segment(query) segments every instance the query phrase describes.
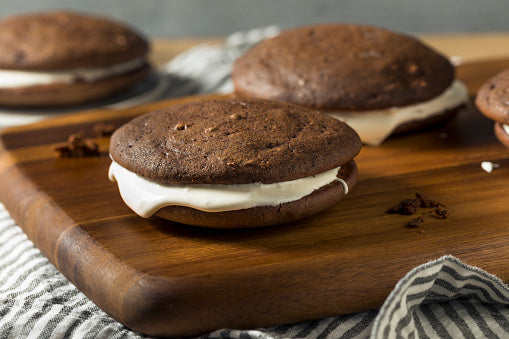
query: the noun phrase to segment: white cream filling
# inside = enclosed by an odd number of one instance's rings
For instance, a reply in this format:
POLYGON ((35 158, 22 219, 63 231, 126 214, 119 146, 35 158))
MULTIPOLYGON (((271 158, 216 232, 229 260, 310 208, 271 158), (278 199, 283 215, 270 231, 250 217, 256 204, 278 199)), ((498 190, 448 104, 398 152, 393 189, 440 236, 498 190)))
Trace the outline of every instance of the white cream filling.
POLYGON ((90 82, 96 81, 108 77, 128 72, 139 68, 146 63, 146 58, 140 58, 123 63, 112 65, 107 67, 81 68, 58 71, 30 71, 10 70, 0 69, 0 88, 15 88, 38 85, 45 85, 61 83, 90 82))
POLYGON ((146 218, 151 216, 161 208, 172 205, 185 206, 208 212, 215 212, 245 209, 260 206, 274 206, 284 203, 297 200, 330 183, 338 181, 343 185, 344 193, 348 194, 348 187, 345 181, 337 177, 340 168, 335 168, 323 173, 313 176, 290 181, 267 184, 258 183, 230 185, 216 184, 166 185, 154 182, 138 175, 124 168, 117 163, 113 161, 109 169, 109 180, 117 182, 122 199, 136 214, 146 218))
POLYGON ((455 80, 442 94, 430 100, 414 105, 377 110, 357 112, 339 111, 323 111, 327 114, 350 125, 359 135, 363 143, 373 146, 379 146, 397 127, 406 122, 423 120, 458 106, 468 100, 468 91, 465 85, 461 81, 455 80))
POLYGON ((504 130, 508 135, 509 133, 509 125, 503 124, 502 125, 502 126, 504 130))
POLYGON ((481 168, 487 172, 490 173, 495 169, 499 168, 500 166, 499 164, 490 162, 491 161, 484 161, 482 162, 481 163, 481 168))

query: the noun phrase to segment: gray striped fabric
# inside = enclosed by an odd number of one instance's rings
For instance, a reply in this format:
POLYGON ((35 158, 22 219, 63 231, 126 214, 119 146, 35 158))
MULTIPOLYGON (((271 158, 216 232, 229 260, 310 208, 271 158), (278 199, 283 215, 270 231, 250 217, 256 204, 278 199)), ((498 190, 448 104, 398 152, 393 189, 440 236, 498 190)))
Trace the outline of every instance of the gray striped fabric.
POLYGON ((412 270, 397 285, 382 307, 373 327, 372 334, 373 338, 394 337, 449 337, 456 338, 460 337, 483 338, 509 337, 509 286, 505 284, 498 278, 479 269, 465 264, 452 256, 446 256, 434 261, 427 263, 412 270))
POLYGON ((97 307, 68 281, 39 251, 14 222, 0 203, 0 338, 136 338, 145 337, 129 330, 114 320, 97 307))
POLYGON ((172 97, 202 93, 232 93, 233 87, 230 77, 231 69, 234 60, 251 47, 263 39, 274 36, 279 32, 279 28, 275 26, 268 26, 268 27, 257 29, 251 31, 234 33, 227 38, 224 46, 210 45, 203 45, 195 47, 177 56, 161 69, 162 72, 168 75, 174 84, 168 91, 168 96, 172 97))
MULTIPOLYGON (((199 338, 358 338, 437 337, 498 338, 509 337, 509 288, 499 279, 479 269, 466 265, 454 257, 447 256, 415 268, 397 284, 381 309, 341 316, 267 328, 247 330, 221 329, 204 335, 199 338)), ((71 284, 40 252, 23 233, 0 203, 0 338, 149 338, 125 327, 104 313, 71 284)), ((232 88, 229 76, 232 62, 243 52, 261 39, 278 33, 276 26, 231 35, 224 46, 201 46, 194 48, 172 60, 163 70, 172 81, 167 97, 211 92, 229 92, 232 88)))

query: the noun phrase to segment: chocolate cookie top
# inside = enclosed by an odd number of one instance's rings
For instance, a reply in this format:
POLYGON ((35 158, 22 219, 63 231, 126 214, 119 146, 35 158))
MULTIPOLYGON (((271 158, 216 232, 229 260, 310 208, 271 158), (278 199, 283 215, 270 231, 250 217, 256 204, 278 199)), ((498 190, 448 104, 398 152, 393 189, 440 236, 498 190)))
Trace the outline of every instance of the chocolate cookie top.
POLYGON ((447 59, 414 38, 375 27, 350 24, 325 24, 294 29, 282 32, 279 36, 263 41, 239 58, 234 65, 232 76, 236 94, 295 103, 317 108, 343 110, 369 110, 408 105, 428 100, 442 93, 454 80, 454 68, 447 59))
POLYGON ((63 11, 31 14, 10 17, 0 21, 0 68, 5 69, 34 70, 53 70, 83 67, 98 67, 125 62, 146 55, 148 48, 148 43, 144 38, 127 26, 104 18, 63 11))
POLYGON ((123 167, 142 176, 161 182, 185 184, 200 183, 216 184, 269 183, 293 180, 321 173, 349 162, 360 152, 361 142, 355 131, 345 124, 321 113, 290 104, 255 99, 236 98, 213 99, 171 106, 165 109, 149 113, 134 119, 121 127, 113 134, 110 144, 110 156, 123 167))
POLYGON ((499 73, 486 82, 479 90, 476 97, 476 105, 483 114, 489 118, 504 124, 509 124, 509 68, 503 72, 499 73))

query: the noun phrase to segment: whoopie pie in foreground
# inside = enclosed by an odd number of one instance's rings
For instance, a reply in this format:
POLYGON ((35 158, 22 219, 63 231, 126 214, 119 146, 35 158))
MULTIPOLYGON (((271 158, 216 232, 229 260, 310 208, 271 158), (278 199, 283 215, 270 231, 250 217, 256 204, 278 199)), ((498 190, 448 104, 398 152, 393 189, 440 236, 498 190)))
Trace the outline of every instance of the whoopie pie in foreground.
POLYGON ((240 96, 256 97, 293 103, 320 110, 347 123, 355 129, 365 144, 378 145, 392 134, 409 132, 446 120, 468 101, 468 94, 465 86, 455 79, 455 69, 449 60, 417 39, 381 28, 354 24, 323 24, 287 30, 275 37, 262 41, 238 59, 234 65, 232 75, 235 93, 240 96))
POLYGON ((147 61, 148 43, 141 35, 125 25, 106 18, 65 11, 26 14, 8 17, 0 21, 0 98, 0 106, 21 107, 36 107, 65 106, 85 103, 112 95, 125 89, 140 81, 149 73, 150 67, 147 61))
POLYGON ((509 68, 497 74, 482 85, 477 94, 475 103, 482 114, 495 122, 494 129, 495 134, 499 141, 505 146, 509 148, 509 68))
POLYGON ((357 182, 357 168, 353 159, 361 150, 361 142, 355 131, 344 123, 318 112, 296 105, 251 98, 222 98, 213 100, 202 100, 173 106, 137 117, 115 131, 110 142, 110 155, 113 161, 109 171, 110 180, 117 182, 122 199, 134 212, 143 217, 158 216, 178 223, 216 228, 259 227, 289 222, 313 215, 333 206, 344 197, 357 182))

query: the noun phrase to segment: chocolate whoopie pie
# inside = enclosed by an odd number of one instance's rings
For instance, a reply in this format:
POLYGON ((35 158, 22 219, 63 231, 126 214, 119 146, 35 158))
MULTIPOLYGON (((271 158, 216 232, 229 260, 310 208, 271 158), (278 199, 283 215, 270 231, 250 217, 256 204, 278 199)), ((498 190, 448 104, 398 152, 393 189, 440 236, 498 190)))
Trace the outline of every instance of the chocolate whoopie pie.
POLYGON ((141 35, 124 25, 105 18, 64 11, 29 14, 9 17, 0 21, 0 97, 0 106, 23 107, 65 106, 84 103, 112 95, 129 87, 141 80, 148 74, 150 67, 147 62, 148 43, 141 35))
POLYGON ((391 134, 411 131, 442 119, 450 115, 466 102, 468 96, 465 86, 455 80, 455 69, 447 59, 415 38, 376 27, 351 24, 325 24, 288 30, 275 37, 261 42, 235 61, 232 74, 236 95, 289 102, 321 110, 330 115, 346 122, 356 130, 365 144, 378 145, 391 134))
POLYGON ((479 90, 476 97, 475 104, 482 114, 495 122, 494 127, 495 135, 504 146, 509 147, 509 69, 499 73, 483 84, 479 90))
POLYGON ((110 142, 110 155, 113 161, 109 171, 110 179, 117 182, 122 198, 130 208, 143 217, 155 215, 169 220, 191 225, 219 228, 256 227, 278 224, 305 218, 333 206, 347 194, 357 181, 357 169, 353 158, 360 152, 361 142, 356 132, 344 123, 318 112, 295 105, 252 98, 225 98, 213 100, 204 100, 173 106, 135 118, 115 131, 110 142))

